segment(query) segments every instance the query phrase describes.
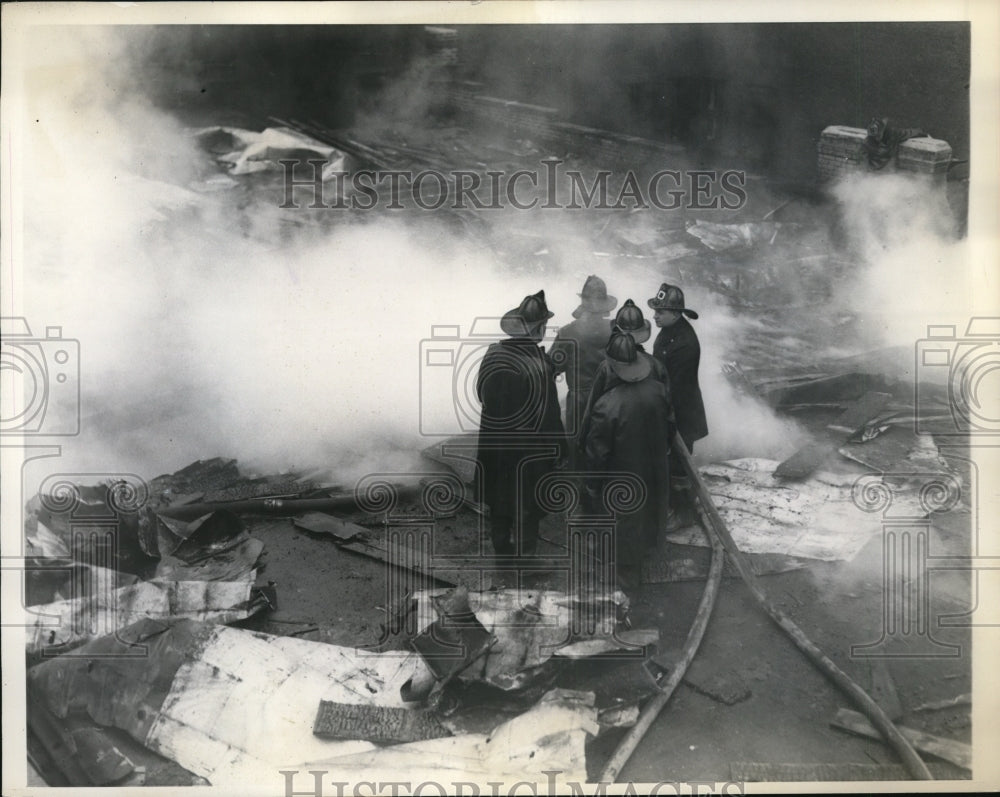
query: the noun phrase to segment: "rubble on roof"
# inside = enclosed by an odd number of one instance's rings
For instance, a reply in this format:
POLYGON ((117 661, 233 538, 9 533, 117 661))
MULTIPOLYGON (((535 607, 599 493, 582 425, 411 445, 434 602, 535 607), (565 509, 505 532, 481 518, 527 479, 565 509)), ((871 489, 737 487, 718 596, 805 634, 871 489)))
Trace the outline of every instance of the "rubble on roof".
POLYGON ((120 588, 29 607, 25 639, 26 649, 29 653, 49 656, 69 650, 94 639, 120 630, 143 618, 163 620, 185 618, 222 623, 229 623, 245 619, 271 605, 266 592, 254 587, 250 581, 234 582, 212 581, 156 581, 140 582, 120 588))
MULTIPOLYGON (((470 592, 461 587, 452 590, 419 592, 414 596, 417 634, 433 629, 452 630, 452 634, 440 633, 430 638, 438 644, 434 649, 440 660, 446 660, 440 647, 452 646, 452 661, 463 666, 456 676, 461 680, 482 681, 503 691, 524 689, 549 677, 552 669, 544 667, 553 656, 573 658, 616 651, 639 652, 659 638, 655 630, 642 634, 628 634, 628 599, 621 591, 576 596, 552 590, 499 589, 486 592, 470 592)), ((418 643, 418 648, 431 649, 428 643, 418 643)), ((432 670, 443 666, 435 661, 432 670)))
MULTIPOLYGON (((52 656, 124 628, 142 618, 172 619, 187 618, 220 623, 237 622, 274 605, 274 589, 256 585, 264 544, 248 534, 242 519, 230 512, 217 510, 189 522, 160 517, 150 506, 159 500, 154 488, 113 480, 92 486, 65 484, 28 502, 25 529, 30 556, 25 579, 26 649, 33 656, 52 656)), ((207 486, 230 485, 239 474, 234 461, 220 458, 194 464, 168 477, 152 480, 160 487, 171 485, 185 491, 207 486)))
POLYGON ((706 246, 715 251, 723 251, 735 248, 749 248, 762 244, 774 244, 782 225, 776 222, 767 222, 731 224, 722 224, 699 220, 686 227, 688 233, 699 240, 706 246))
POLYGON ((296 160, 305 168, 309 160, 324 160, 323 179, 328 179, 333 173, 345 171, 344 153, 299 131, 284 127, 271 127, 259 132, 229 127, 210 127, 196 131, 195 136, 201 146, 229 169, 229 174, 241 176, 265 171, 284 171, 281 160, 296 160))
MULTIPOLYGON (((882 514, 867 512, 855 502, 857 475, 818 472, 803 481, 789 483, 774 475, 779 463, 773 460, 746 458, 700 468, 713 499, 741 551, 748 553, 774 553, 826 561, 850 561, 874 535, 882 532, 882 514)), ((921 505, 917 493, 898 493, 894 494, 894 509, 919 518, 930 511, 921 505)), ((691 528, 667 536, 669 542, 703 546, 708 545, 700 529, 691 528)))
POLYGON ((597 710, 590 701, 593 696, 567 694, 563 689, 546 694, 530 709, 505 721, 487 734, 469 733, 443 738, 367 750, 347 755, 307 761, 300 769, 330 768, 347 780, 377 773, 380 779, 405 781, 423 777, 444 783, 510 779, 547 783, 550 772, 567 782, 583 783, 587 779, 585 741, 600 732, 597 710))
MULTIPOLYGON (((73 656, 59 656, 29 670, 29 699, 64 724, 72 716, 126 732, 132 739, 216 785, 246 782, 297 762, 327 762, 345 772, 375 766, 381 771, 417 771, 427 766, 471 776, 552 769, 585 774, 585 738, 599 731, 592 697, 555 692, 484 734, 469 733, 379 748, 355 722, 340 722, 332 740, 314 734, 317 710, 325 702, 343 706, 419 710, 403 699, 403 685, 426 676, 427 666, 419 653, 404 651, 374 652, 269 635, 192 621, 144 619, 114 634, 89 642, 73 656)), ((390 719, 379 741, 394 741, 403 729, 398 710, 380 713, 390 719)), ((411 720, 404 735, 426 733, 411 720)))
POLYGON ((57 717, 83 712, 96 723, 125 730, 137 741, 215 783, 247 782, 265 774, 273 775, 275 765, 331 755, 341 755, 373 747, 367 741, 327 742, 312 735, 319 700, 376 705, 403 706, 398 688, 425 667, 417 654, 402 652, 378 654, 187 620, 161 621, 147 618, 114 634, 89 642, 73 656, 60 656, 29 670, 29 691, 57 717))

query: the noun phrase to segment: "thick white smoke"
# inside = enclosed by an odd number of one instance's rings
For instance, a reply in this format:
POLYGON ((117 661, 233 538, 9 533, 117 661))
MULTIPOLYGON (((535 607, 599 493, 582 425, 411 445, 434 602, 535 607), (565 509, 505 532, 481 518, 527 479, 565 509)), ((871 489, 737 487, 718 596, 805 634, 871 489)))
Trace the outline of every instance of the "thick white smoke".
POLYGON ((858 260, 855 279, 843 282, 835 299, 840 307, 863 315, 871 344, 910 346, 925 335, 927 324, 956 324, 963 333, 970 309, 976 305, 974 290, 975 273, 966 241, 957 239, 955 214, 948 202, 945 185, 916 174, 856 174, 840 181, 832 190, 839 204, 848 241, 858 260))
MULTIPOLYGON (((368 216, 321 228, 295 224, 297 211, 250 205, 240 211, 238 188, 209 191, 216 169, 177 120, 151 107, 125 76, 123 49, 113 34, 69 38, 49 30, 33 49, 25 130, 33 169, 25 197, 24 313, 36 328, 56 324, 81 343, 82 435, 66 443, 58 469, 131 470, 147 477, 181 467, 194 459, 225 455, 262 472, 323 466, 345 484, 370 471, 418 468, 423 429, 459 431, 448 386, 435 375, 421 380, 421 343, 436 325, 460 325, 465 335, 475 317, 497 317, 527 294, 545 288, 556 325, 568 323, 585 276, 597 272, 620 301, 632 297, 641 308, 668 274, 668 264, 634 259, 624 267, 596 253, 590 223, 574 213, 517 214, 516 223, 559 237, 564 249, 558 266, 531 261, 513 269, 476 238, 427 217, 368 216)), ((901 290, 928 308, 944 299, 965 307, 959 249, 933 224, 937 208, 914 202, 901 178, 879 176, 877 181, 845 182, 837 191, 868 267, 840 301, 874 313, 901 306, 901 290)), ((719 369, 736 341, 759 320, 738 316, 707 292, 685 285, 703 347, 702 382, 712 435, 698 447, 699 459, 788 455, 804 440, 800 427, 733 389, 719 369)), ((887 340, 898 324, 908 334, 914 325, 907 314, 887 315, 887 340)))

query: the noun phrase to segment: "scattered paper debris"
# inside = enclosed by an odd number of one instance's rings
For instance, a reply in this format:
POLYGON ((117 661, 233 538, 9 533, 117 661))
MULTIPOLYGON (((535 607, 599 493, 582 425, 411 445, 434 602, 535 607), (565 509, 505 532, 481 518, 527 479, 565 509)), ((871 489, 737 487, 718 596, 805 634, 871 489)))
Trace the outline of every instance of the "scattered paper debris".
MULTIPOLYGON (((749 554, 773 553, 826 561, 850 561, 873 535, 882 531, 882 515, 863 511, 853 500, 852 487, 857 477, 820 472, 801 482, 789 483, 775 476, 777 461, 761 459, 742 459, 700 468, 715 503, 740 549, 749 554)), ((669 542, 703 546, 708 545, 701 529, 683 529, 666 537, 669 542)), ((907 507, 918 517, 928 514, 926 509, 921 509, 917 495, 899 494, 896 506, 897 510, 907 507)))

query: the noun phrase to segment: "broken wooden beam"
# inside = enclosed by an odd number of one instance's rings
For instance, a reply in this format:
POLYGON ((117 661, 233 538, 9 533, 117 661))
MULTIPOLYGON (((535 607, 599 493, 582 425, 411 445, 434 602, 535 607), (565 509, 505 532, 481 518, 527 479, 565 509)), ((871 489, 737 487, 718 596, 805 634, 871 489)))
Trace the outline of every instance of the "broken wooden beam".
MULTIPOLYGON (((971 771, 972 763, 972 752, 971 745, 937 736, 926 732, 899 725, 897 729, 915 749, 922 753, 934 756, 971 771)), ((860 713, 847 709, 840 709, 831 724, 834 727, 869 738, 882 739, 881 733, 860 713)))
POLYGON ((912 710, 915 712, 932 711, 961 706, 971 706, 972 701, 972 697, 971 693, 964 693, 958 695, 953 698, 936 701, 932 701, 919 705, 912 710))
MULTIPOLYGON (((336 516, 320 512, 310 512, 292 519, 294 526, 308 532, 328 535, 340 549, 362 555, 389 565, 402 568, 449 586, 455 586, 461 581, 477 586, 477 580, 485 569, 494 568, 500 560, 493 556, 434 556, 432 552, 420 550, 398 541, 388 547, 384 542, 372 540, 368 529, 336 516), (463 580, 462 574, 468 574, 463 580)), ((569 556, 547 557, 532 556, 519 558, 512 567, 520 572, 532 572, 547 573, 556 570, 568 571, 570 564, 569 556)))
POLYGON ((404 544, 393 545, 391 551, 381 545, 356 538, 350 541, 344 542, 337 541, 339 549, 356 553, 385 563, 393 567, 401 568, 449 586, 456 586, 457 582, 446 577, 436 570, 431 564, 428 558, 424 553, 404 544))
POLYGON ((825 375, 808 378, 802 377, 787 379, 783 383, 773 384, 762 391, 770 402, 779 409, 797 404, 840 402, 854 402, 862 399, 865 393, 873 388, 881 388, 881 392, 892 392, 895 386, 884 376, 856 371, 852 371, 831 375, 825 375))

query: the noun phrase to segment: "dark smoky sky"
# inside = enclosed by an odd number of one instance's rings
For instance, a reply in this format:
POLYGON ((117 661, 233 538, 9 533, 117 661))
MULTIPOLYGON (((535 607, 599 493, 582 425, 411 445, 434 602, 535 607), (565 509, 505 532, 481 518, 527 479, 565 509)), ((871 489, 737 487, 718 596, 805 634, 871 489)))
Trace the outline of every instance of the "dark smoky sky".
MULTIPOLYGON (((957 159, 968 157, 970 32, 968 23, 847 23, 456 26, 459 62, 454 77, 480 83, 487 94, 558 108, 567 120, 681 143, 701 150, 706 157, 737 161, 778 177, 812 177, 817 135, 829 123, 865 126, 872 116, 887 116, 901 127, 919 127, 951 143, 957 159)), ((270 115, 312 117, 334 127, 346 126, 434 45, 423 26, 182 26, 149 28, 133 37, 136 82, 158 104, 192 116, 231 113, 237 118, 264 120, 270 115)))

